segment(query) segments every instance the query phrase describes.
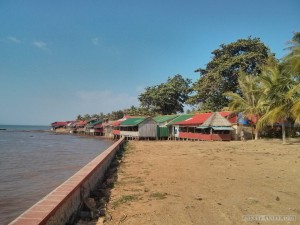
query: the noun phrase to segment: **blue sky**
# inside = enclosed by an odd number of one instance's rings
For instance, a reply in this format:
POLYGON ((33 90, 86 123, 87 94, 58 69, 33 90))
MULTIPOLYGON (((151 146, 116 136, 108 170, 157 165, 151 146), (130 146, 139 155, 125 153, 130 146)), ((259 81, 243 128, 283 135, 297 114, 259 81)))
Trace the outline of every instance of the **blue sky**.
POLYGON ((240 0, 191 1, 177 0, 128 0, 124 1, 106 0, 39 1, 35 0, 0 0, 0 124, 21 124, 44 125, 52 122, 74 119, 79 114, 104 112, 105 113, 139 104, 137 97, 145 87, 165 82, 169 76, 180 74, 195 81, 200 75, 193 72, 196 68, 205 67, 212 57, 211 52, 218 48, 220 44, 233 42, 240 38, 258 37, 280 58, 285 55, 286 42, 292 38, 293 32, 300 31, 300 0, 277 1, 259 0, 246 1, 240 0))

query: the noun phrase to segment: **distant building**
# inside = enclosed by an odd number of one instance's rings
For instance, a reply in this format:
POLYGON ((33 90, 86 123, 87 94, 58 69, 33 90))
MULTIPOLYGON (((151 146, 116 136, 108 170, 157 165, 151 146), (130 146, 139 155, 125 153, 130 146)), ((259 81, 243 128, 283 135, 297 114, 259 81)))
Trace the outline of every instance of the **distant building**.
POLYGON ((118 121, 112 125, 114 126, 113 133, 116 137, 121 137, 123 136, 128 139, 138 139, 136 140, 143 139, 156 139, 157 137, 157 124, 152 118, 148 117, 136 117, 132 118, 129 118, 123 121, 118 121))

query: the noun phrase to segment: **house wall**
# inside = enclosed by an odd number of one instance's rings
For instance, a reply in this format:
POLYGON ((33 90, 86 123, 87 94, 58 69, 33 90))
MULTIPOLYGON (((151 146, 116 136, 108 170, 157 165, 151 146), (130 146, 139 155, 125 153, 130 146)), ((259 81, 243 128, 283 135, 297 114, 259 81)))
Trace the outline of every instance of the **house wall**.
POLYGON ((139 136, 139 132, 137 131, 120 131, 120 135, 123 136, 128 137, 126 136, 134 137, 138 137, 139 136))
POLYGON ((157 135, 159 138, 168 137, 169 137, 169 131, 168 127, 157 127, 157 135))
POLYGON ((148 120, 146 120, 139 124, 138 130, 139 136, 140 137, 157 137, 157 124, 154 120, 150 119, 148 120))
POLYGON ((179 125, 174 125, 176 126, 172 126, 172 136, 176 137, 177 139, 179 136, 179 125))
POLYGON ((104 133, 105 137, 109 137, 109 138, 113 137, 112 126, 105 126, 104 129, 104 133))
POLYGON ((116 135, 120 135, 120 130, 112 130, 112 134, 116 135))
POLYGON ((206 134, 196 133, 184 132, 180 132, 179 134, 179 138, 193 139, 204 140, 220 140, 218 141, 227 140, 227 141, 231 140, 231 134, 206 134))

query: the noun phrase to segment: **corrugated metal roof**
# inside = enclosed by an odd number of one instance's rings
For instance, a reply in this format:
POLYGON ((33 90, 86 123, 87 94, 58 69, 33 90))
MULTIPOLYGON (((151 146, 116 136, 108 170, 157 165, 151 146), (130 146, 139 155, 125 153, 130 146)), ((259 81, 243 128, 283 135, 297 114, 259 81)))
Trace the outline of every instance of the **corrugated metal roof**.
POLYGON ((137 117, 135 118, 129 118, 124 121, 121 122, 120 126, 135 126, 141 123, 142 122, 146 119, 148 118, 146 117, 137 117))
POLYGON ((192 117, 194 115, 192 114, 183 114, 181 115, 180 115, 168 123, 168 125, 174 124, 178 124, 176 123, 183 121, 192 117))
POLYGON ((162 123, 167 121, 175 119, 175 118, 179 116, 177 115, 159 115, 161 116, 157 116, 152 119, 154 120, 158 123, 162 123))
POLYGON ((196 114, 190 118, 187 119, 180 122, 175 123, 179 125, 184 125, 191 126, 195 125, 197 126, 201 124, 206 120, 213 114, 211 113, 199 113, 201 114, 196 114))
POLYGON ((98 120, 93 120, 87 123, 86 128, 92 128, 99 124, 103 125, 101 124, 106 120, 104 119, 100 119, 98 120))

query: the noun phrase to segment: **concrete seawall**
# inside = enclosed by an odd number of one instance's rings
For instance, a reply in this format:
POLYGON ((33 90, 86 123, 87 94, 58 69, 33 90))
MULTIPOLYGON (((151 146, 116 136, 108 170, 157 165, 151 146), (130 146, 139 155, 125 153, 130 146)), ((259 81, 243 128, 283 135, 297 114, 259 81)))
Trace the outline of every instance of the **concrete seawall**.
POLYGON ((9 224, 10 225, 55 225, 64 224, 68 222, 73 214, 76 213, 82 203, 82 198, 87 198, 89 194, 103 178, 105 172, 110 165, 117 151, 123 147, 124 138, 122 138, 116 142, 102 153, 91 161, 74 175, 30 208, 9 224))

